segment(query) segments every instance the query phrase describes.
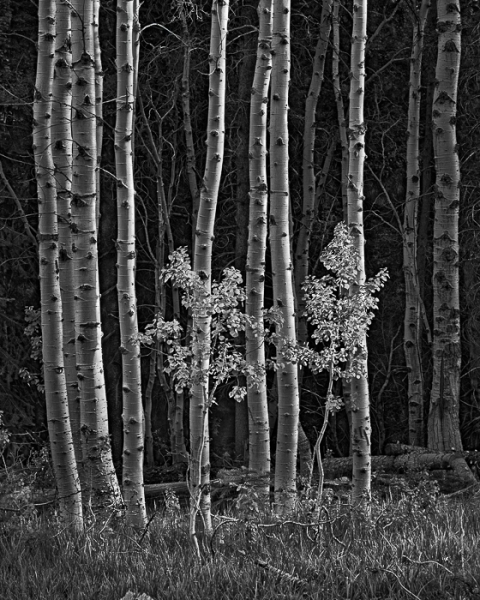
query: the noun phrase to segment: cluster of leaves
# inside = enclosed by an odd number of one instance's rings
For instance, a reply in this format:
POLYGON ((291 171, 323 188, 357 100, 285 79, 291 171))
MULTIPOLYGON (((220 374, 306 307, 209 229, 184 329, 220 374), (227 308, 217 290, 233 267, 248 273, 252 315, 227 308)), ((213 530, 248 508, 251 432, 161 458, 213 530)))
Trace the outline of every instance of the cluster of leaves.
POLYGON ((291 357, 316 373, 326 370, 334 380, 341 378, 358 378, 365 374, 366 334, 374 316, 374 311, 378 305, 378 299, 375 295, 384 285, 388 277, 387 271, 383 269, 374 277, 363 283, 358 282, 360 258, 345 224, 340 222, 335 228, 334 237, 320 257, 325 267, 333 273, 319 278, 312 276, 308 277, 303 286, 306 303, 305 317, 315 327, 310 335, 316 347, 300 346, 290 347, 288 351, 291 357))
POLYGON ((29 385, 34 385, 39 392, 44 392, 43 373, 42 369, 43 365, 42 350, 41 319, 41 313, 40 309, 35 309, 32 305, 25 307, 25 317, 26 325, 24 331, 25 335, 30 341, 30 357, 39 364, 39 372, 32 372, 25 368, 20 368, 19 373, 20 377, 29 385))
MULTIPOLYGON (((305 317, 314 327, 311 337, 315 343, 314 348, 280 340, 277 332, 282 317, 274 308, 264 311, 262 322, 258 322, 244 313, 245 292, 241 274, 236 268, 224 269, 221 280, 208 287, 201 275, 192 270, 186 248, 180 248, 169 257, 170 263, 162 272, 162 281, 171 283, 182 290, 181 303, 199 323, 201 319, 210 326, 211 336, 203 335, 202 331, 185 331, 177 320, 166 321, 161 315, 157 317, 140 337, 141 342, 152 346, 156 338, 162 343, 165 360, 164 371, 171 377, 178 392, 188 389, 195 383, 206 384, 209 378, 214 381, 208 402, 214 402, 214 394, 219 385, 232 379, 236 380, 229 395, 239 402, 246 396, 246 387, 238 383, 240 375, 249 376, 250 385, 255 385, 264 374, 258 365, 248 365, 238 342, 238 336, 248 328, 256 336, 263 336, 266 342, 275 344, 282 349, 275 359, 268 361, 267 367, 276 369, 285 359, 308 367, 314 372, 329 371, 332 380, 342 377, 360 377, 364 368, 362 358, 366 353, 365 342, 366 332, 372 321, 378 300, 374 295, 384 284, 388 275, 384 269, 364 284, 358 285, 359 257, 346 226, 342 223, 336 226, 334 237, 321 256, 324 266, 334 274, 319 278, 309 277, 303 287, 306 300, 305 317), (200 346, 200 355, 208 354, 210 358, 208 370, 194 360, 194 350, 200 346)), ((330 394, 328 410, 334 411, 340 408, 339 399, 330 394)))
MULTIPOLYGON (((210 377, 214 383, 209 399, 210 404, 214 401, 214 393, 220 384, 246 373, 246 362, 237 342, 239 334, 244 331, 249 321, 242 309, 245 299, 241 273, 236 268, 226 268, 220 281, 212 283, 211 291, 205 284, 201 276, 192 269, 186 248, 180 248, 169 257, 170 263, 162 272, 161 276, 164 282, 169 282, 182 290, 181 299, 182 304, 193 317, 207 319, 210 323, 211 335, 205 338, 195 331, 185 331, 176 319, 167 322, 160 314, 146 329, 145 334, 140 337, 141 343, 152 344, 156 338, 163 344, 165 359, 164 371, 172 378, 176 391, 180 392, 196 383, 206 384, 210 377), (207 370, 194 361, 194 348, 201 344, 201 355, 208 353, 211 359, 207 370)), ((230 396, 239 401, 243 400, 246 393, 245 387, 237 383, 230 392, 230 396)))

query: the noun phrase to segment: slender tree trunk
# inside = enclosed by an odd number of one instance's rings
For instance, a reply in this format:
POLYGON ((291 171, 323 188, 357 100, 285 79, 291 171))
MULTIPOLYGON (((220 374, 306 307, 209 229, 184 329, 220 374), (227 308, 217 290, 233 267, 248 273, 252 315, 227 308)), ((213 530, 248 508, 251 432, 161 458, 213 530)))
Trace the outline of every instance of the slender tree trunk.
POLYGON ((101 189, 101 174, 100 167, 102 155, 103 139, 103 80, 104 74, 102 65, 100 40, 99 31, 99 22, 100 0, 94 0, 94 16, 93 25, 94 47, 95 75, 95 103, 96 125, 96 141, 97 163, 97 170, 96 174, 97 182, 96 215, 96 226, 98 231, 101 214, 101 199, 100 195, 101 189))
POLYGON ((345 116, 345 111, 341 86, 340 73, 340 42, 339 19, 339 8, 340 0, 334 0, 333 7, 333 16, 332 20, 333 26, 332 72, 333 85, 336 104, 342 156, 341 169, 341 176, 342 204, 344 219, 348 222, 348 199, 347 188, 349 168, 349 149, 347 133, 347 126, 348 122, 345 116))
MULTIPOLYGON (((365 272, 363 208, 363 194, 365 147, 364 99, 365 95, 365 55, 367 16, 367 0, 357 0, 353 16, 349 121, 349 164, 348 187, 348 222, 349 230, 360 258, 357 279, 351 290, 354 294, 366 279, 365 272)), ((370 406, 367 373, 368 371, 366 333, 356 356, 365 373, 358 378, 352 378, 350 385, 351 393, 353 473, 353 484, 352 501, 357 504, 369 499, 371 491, 371 431, 370 406)))
POLYGON ((53 160, 55 167, 55 176, 57 199, 59 246, 59 272, 63 313, 63 344, 64 364, 68 398, 70 420, 76 459, 79 467, 82 460, 80 433, 80 406, 78 398, 78 390, 75 349, 74 284, 74 277, 72 253, 71 214, 72 149, 71 128, 71 24, 69 4, 64 0, 59 0, 56 7, 55 70, 53 81, 53 98, 51 128, 53 160))
POLYGON ((183 30, 183 40, 185 45, 184 52, 184 61, 182 78, 181 83, 181 91, 186 149, 186 169, 192 202, 192 248, 194 248, 196 238, 195 233, 198 214, 199 202, 200 197, 197 182, 195 154, 191 117, 190 98, 190 69, 192 45, 185 14, 182 11, 181 15, 183 30))
MULTIPOLYGON (((161 119, 159 120, 158 147, 155 142, 151 128, 148 123, 143 104, 139 96, 139 105, 150 145, 151 155, 156 165, 157 215, 157 241, 154 261, 155 265, 155 309, 164 319, 166 305, 165 286, 160 277, 161 269, 165 267, 164 256, 164 243, 166 235, 170 255, 174 252, 174 240, 169 216, 173 193, 173 184, 175 177, 176 160, 174 154, 172 158, 171 169, 170 186, 167 199, 165 192, 163 176, 163 132, 161 119)), ((187 453, 185 443, 183 423, 184 409, 184 392, 175 391, 168 383, 164 373, 162 359, 159 354, 161 347, 156 344, 155 356, 151 358, 150 365, 151 369, 145 397, 145 437, 147 449, 147 460, 153 463, 153 442, 151 426, 152 392, 156 373, 159 373, 159 381, 161 388, 166 394, 168 406, 172 460, 174 465, 186 462, 187 453)), ((178 287, 173 284, 172 291, 173 318, 180 321, 180 299, 178 287)))
POLYGON ((56 192, 50 121, 52 110, 52 84, 54 73, 55 43, 55 2, 51 0, 40 0, 39 8, 37 75, 35 84, 34 105, 33 145, 37 184, 39 211, 39 268, 41 303, 42 352, 44 367, 44 381, 49 435, 53 466, 57 485, 62 518, 74 529, 81 530, 83 526, 81 491, 69 418, 69 411, 63 352, 62 309, 58 263, 59 255, 56 192))
MULTIPOLYGON (((306 101, 304 130, 302 167, 303 179, 303 203, 301 224, 295 251, 294 263, 296 312, 297 316, 297 339, 299 343, 306 344, 308 340, 308 331, 306 319, 304 315, 305 303, 303 297, 302 286, 309 272, 310 239, 315 218, 316 208, 315 146, 316 134, 316 116, 318 101, 321 91, 324 75, 324 69, 332 22, 331 17, 333 0, 326 0, 322 6, 319 39, 316 47, 313 66, 313 73, 306 101)), ((298 450, 300 461, 300 474, 305 477, 310 473, 313 459, 309 441, 299 419, 298 432, 298 450)), ((302 387, 303 375, 303 370, 299 370, 298 375, 299 394, 302 387)))
MULTIPOLYGON (((242 274, 246 274, 246 265, 248 250, 249 192, 250 187, 249 176, 249 104, 252 94, 252 83, 254 79, 256 62, 255 55, 257 37, 253 34, 244 37, 241 49, 242 55, 238 68, 238 107, 236 121, 236 209, 235 219, 236 225, 235 250, 235 261, 234 265, 242 274)), ((241 459, 242 463, 248 461, 247 449, 249 434, 248 401, 234 402, 235 416, 235 456, 241 459)), ((251 23, 254 19, 254 9, 250 4, 244 6, 240 17, 251 23)), ((246 344, 245 335, 241 331, 235 344, 244 348, 246 344)), ((243 374, 239 379, 240 385, 245 385, 245 378, 243 374)))
POLYGON ((316 116, 318 101, 322 86, 324 75, 324 69, 332 22, 332 8, 333 0, 324 0, 322 8, 319 39, 316 47, 313 68, 313 73, 306 101, 303 146, 302 170, 303 176, 303 198, 302 219, 295 254, 295 293, 297 302, 298 320, 297 338, 300 343, 307 343, 308 335, 306 318, 303 314, 305 309, 305 302, 303 298, 302 286, 309 273, 309 257, 310 241, 314 220, 316 192, 315 160, 316 116))
MULTIPOLYGON (((465 303, 469 310, 466 318, 465 329, 468 346, 469 365, 468 374, 470 385, 470 404, 468 421, 478 424, 473 429, 472 433, 478 436, 480 431, 480 424, 478 420, 474 421, 474 417, 478 417, 480 410, 480 307, 477 301, 477 283, 480 279, 480 271, 477 257, 472 256, 469 260, 466 260, 462 270, 463 274, 464 286, 466 293, 465 303)), ((472 436, 472 439, 479 439, 472 436)))
POLYGON ((417 247, 418 207, 421 195, 419 154, 421 87, 421 74, 424 32, 430 0, 423 0, 418 15, 415 15, 410 73, 410 85, 407 134, 407 183, 403 229, 403 262, 405 283, 404 348, 408 378, 409 434, 409 444, 421 446, 424 444, 424 401, 423 372, 421 358, 421 301, 417 267, 417 247))
POLYGON ((132 140, 132 152, 134 163, 135 161, 135 142, 136 138, 135 133, 136 125, 138 86, 140 55, 140 45, 141 25, 139 15, 139 0, 133 0, 133 51, 132 49, 133 57, 133 95, 134 99, 133 112, 133 118, 132 129, 134 133, 132 140))
MULTIPOLYGON (((333 38, 332 61, 332 75, 334 92, 336 104, 341 150, 341 189, 343 218, 348 223, 348 185, 349 163, 349 146, 347 132, 348 120, 346 119, 340 77, 340 41, 339 12, 340 0, 334 0, 333 11, 333 38)), ((352 405, 351 400, 351 381, 344 378, 342 381, 342 391, 348 423, 350 428, 352 419, 351 414, 352 405)))
POLYGON ((274 304, 281 314, 283 322, 278 328, 277 354, 278 368, 277 372, 278 392, 278 420, 275 480, 275 501, 279 512, 293 509, 296 493, 296 463, 298 443, 299 398, 297 365, 283 357, 283 346, 289 342, 296 342, 295 308, 290 243, 288 148, 289 137, 287 116, 288 112, 288 91, 290 79, 290 22, 291 4, 290 0, 274 0, 273 30, 272 45, 273 58, 270 121, 270 188, 271 192, 270 225, 270 242, 272 261, 274 304))
POLYGON ((89 488, 85 493, 92 494, 91 500, 94 506, 115 507, 121 503, 120 490, 113 466, 109 435, 102 354, 98 270, 98 253, 96 219, 96 194, 97 190, 96 169, 97 157, 96 146, 95 79, 94 43, 93 35, 94 7, 92 0, 75 0, 71 3, 72 13, 72 64, 73 68, 72 125, 73 151, 72 208, 73 257, 75 278, 75 325, 77 368, 80 397, 83 464, 86 472, 83 480, 88 482, 89 488))
POLYGON ((251 318, 251 326, 246 327, 246 360, 248 369, 247 382, 247 400, 249 424, 249 469, 254 473, 256 486, 258 493, 268 499, 270 484, 270 434, 268 412, 267 388, 265 367, 264 325, 263 321, 268 199, 267 176, 267 107, 271 68, 272 12, 272 0, 260 0, 258 7, 259 30, 255 71, 250 101, 249 162, 250 199, 246 275, 246 314, 251 318))
POLYGON ((456 135, 457 90, 460 65, 461 41, 460 1, 438 0, 437 7, 438 54, 436 72, 437 85, 434 95, 432 116, 433 120, 436 181, 433 259, 433 315, 434 319, 433 340, 433 377, 428 424, 428 446, 436 450, 463 450, 459 427, 459 405, 461 354, 460 347, 459 268, 458 223, 460 196, 460 171, 456 135))
POLYGON ((209 80, 209 101, 207 135, 207 151, 205 171, 201 190, 196 232, 194 260, 194 270, 203 283, 202 293, 194 292, 199 297, 194 298, 196 307, 193 311, 192 344, 194 380, 190 402, 190 450, 189 481, 191 497, 191 509, 190 534, 195 537, 195 518, 198 507, 200 508, 206 533, 210 534, 212 530, 209 487, 210 475, 209 428, 208 423, 209 395, 208 376, 210 361, 211 327, 211 317, 209 311, 201 308, 201 297, 209 297, 211 293, 212 276, 211 265, 215 216, 223 162, 225 130, 226 53, 227 29, 229 5, 228 0, 214 0, 212 7, 211 42, 209 60, 210 75, 209 80))
POLYGON ((118 221, 117 254, 117 286, 121 340, 124 441, 123 460, 123 488, 127 514, 127 523, 136 527, 143 528, 146 523, 146 511, 143 485, 144 423, 141 388, 140 348, 138 340, 138 329, 135 282, 136 247, 135 236, 135 192, 134 188, 132 142, 133 137, 134 85, 134 65, 133 46, 134 8, 132 0, 117 0, 117 91, 115 143, 117 186, 117 217, 118 221))

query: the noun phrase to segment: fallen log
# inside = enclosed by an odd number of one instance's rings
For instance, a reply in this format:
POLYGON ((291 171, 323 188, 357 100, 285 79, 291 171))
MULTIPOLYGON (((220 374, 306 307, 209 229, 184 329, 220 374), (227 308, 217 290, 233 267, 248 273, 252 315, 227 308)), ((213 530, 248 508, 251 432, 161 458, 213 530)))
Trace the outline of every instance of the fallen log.
MULTIPOLYGON (((385 454, 391 456, 398 456, 402 454, 419 453, 434 453, 439 452, 434 450, 419 446, 411 446, 406 444, 394 443, 389 443, 385 445, 385 454)), ((463 457, 471 467, 474 465, 480 465, 480 451, 459 451, 451 450, 451 453, 453 453, 463 457)))
MULTIPOLYGON (((158 499, 162 498, 168 492, 172 492, 181 498, 188 497, 189 493, 187 482, 182 481, 178 482, 169 482, 154 484, 146 484, 144 487, 146 500, 158 499)), ((52 503, 56 500, 57 494, 56 490, 48 489, 34 492, 30 500, 35 506, 40 507, 48 505, 52 503)), ((235 484, 239 484, 245 482, 245 477, 237 474, 228 479, 228 481, 217 479, 211 481, 212 492, 230 489, 230 483, 235 484)), ((20 508, 13 508, 10 502, 7 509, 7 502, 3 499, 0 503, 0 510, 20 510, 20 508)))
MULTIPOLYGON (((464 486, 478 484, 477 478, 469 467, 462 453, 449 453, 435 452, 421 448, 422 449, 396 455, 390 455, 375 456, 371 458, 371 464, 372 472, 399 473, 406 473, 410 471, 429 470, 451 470, 464 486)), ((326 478, 335 479, 344 476, 350 476, 352 469, 352 457, 346 458, 333 458, 325 459, 323 463, 326 478)))
MULTIPOLYGON (((386 450, 389 454, 371 457, 371 468, 373 473, 404 474, 409 472, 427 470, 441 483, 447 479, 442 473, 448 472, 454 476, 456 491, 471 486, 479 487, 480 483, 468 464, 469 460, 476 471, 480 462, 480 452, 455 452, 449 453, 433 451, 425 448, 396 444, 387 444, 386 450)), ((245 483, 247 475, 246 470, 238 469, 227 470, 223 469, 219 473, 217 478, 211 481, 212 494, 221 497, 228 495, 233 485, 245 483)), ((189 493, 187 482, 183 481, 161 483, 145 485, 145 496, 147 500, 160 499, 168 492, 172 492, 181 498, 187 498, 189 493)), ((352 457, 344 458, 325 458, 323 464, 325 477, 330 480, 337 480, 343 477, 351 478, 352 469, 352 457)), ((55 501, 57 493, 53 490, 45 490, 41 492, 34 492, 30 501, 37 506, 47 505, 55 501)), ((16 510, 15 503, 5 502, 5 497, 0 504, 0 511, 4 505, 6 510, 16 510)))

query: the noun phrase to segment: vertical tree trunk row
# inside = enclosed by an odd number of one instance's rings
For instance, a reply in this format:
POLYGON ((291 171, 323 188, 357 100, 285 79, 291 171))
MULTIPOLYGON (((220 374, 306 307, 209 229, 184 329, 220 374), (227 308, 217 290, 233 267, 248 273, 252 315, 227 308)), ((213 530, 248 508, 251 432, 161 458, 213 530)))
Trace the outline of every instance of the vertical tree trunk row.
POLYGON ((42 347, 48 427, 53 466, 57 483, 61 514, 64 521, 77 530, 81 530, 83 525, 81 493, 69 416, 69 411, 63 352, 62 307, 58 262, 59 254, 56 191, 50 121, 52 113, 52 84, 54 73, 55 43, 55 1, 40 0, 39 8, 37 76, 35 84, 34 105, 33 145, 37 183, 39 214, 39 275, 40 279, 42 347))
POLYGON ((68 397, 70 420, 77 463, 80 467, 82 460, 80 433, 80 408, 76 367, 75 343, 74 276, 72 251, 71 214, 72 149, 71 128, 71 20, 69 2, 58 0, 56 7, 55 70, 53 81, 53 98, 51 128, 53 158, 55 169, 55 178, 58 218, 59 252, 59 270, 63 315, 63 348, 65 373, 68 397))
POLYGON ((80 396, 83 463, 85 471, 82 481, 88 482, 87 498, 91 495, 93 505, 111 507, 121 503, 120 490, 113 465, 110 445, 101 341, 102 336, 100 318, 97 229, 96 224, 97 171, 95 87, 95 54, 93 24, 94 20, 94 4, 92 0, 73 0, 72 5, 72 128, 73 150, 72 205, 72 228, 75 295, 75 324, 77 371, 80 396))

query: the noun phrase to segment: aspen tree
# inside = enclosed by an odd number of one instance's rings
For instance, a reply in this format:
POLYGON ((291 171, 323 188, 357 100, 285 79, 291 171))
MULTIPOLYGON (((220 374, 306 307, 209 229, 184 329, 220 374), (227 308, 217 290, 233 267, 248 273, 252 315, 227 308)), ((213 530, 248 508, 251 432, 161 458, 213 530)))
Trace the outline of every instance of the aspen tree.
POLYGON ((96 126, 96 142, 97 164, 97 173, 96 171, 97 183, 96 212, 96 226, 98 231, 101 214, 100 181, 100 167, 102 155, 103 141, 103 86, 104 88, 103 79, 104 76, 101 57, 101 49, 99 31, 99 22, 100 0, 94 0, 93 32, 94 40, 95 81, 95 104, 96 126))
POLYGON ((72 146, 71 131, 71 28, 70 7, 67 0, 58 0, 56 6, 55 68, 53 82, 53 97, 51 127, 53 160, 55 168, 55 177, 57 201, 59 245, 59 272, 63 314, 63 350, 65 374, 67 387, 70 421, 77 463, 80 467, 82 458, 80 436, 80 407, 78 399, 78 390, 75 349, 74 282, 72 250, 71 215, 72 146))
POLYGON ((75 0, 71 3, 72 13, 72 128, 73 150, 72 205, 73 258, 75 278, 75 325, 77 368, 81 413, 82 451, 85 472, 83 480, 88 482, 94 506, 117 506, 121 501, 120 490, 113 465, 109 436, 102 353, 98 271, 98 250, 96 220, 97 164, 96 140, 94 35, 93 37, 94 4, 92 0, 75 0))
MULTIPOLYGON (((364 249, 365 243, 363 217, 363 193, 366 126, 364 120, 365 75, 365 55, 367 16, 367 0, 355 0, 353 13, 350 85, 349 127, 348 131, 349 145, 349 170, 347 190, 348 198, 348 223, 349 231, 359 255, 358 271, 355 282, 350 289, 353 295, 365 282, 365 260, 364 249)), ((354 503, 359 503, 370 498, 371 488, 371 429, 369 397, 366 333, 364 333, 355 357, 364 374, 352 379, 350 384, 351 396, 351 414, 352 418, 351 445, 353 457, 353 491, 352 498, 354 503)))
POLYGON ((339 19, 339 10, 340 0, 334 0, 332 21, 333 25, 332 71, 332 78, 337 111, 342 157, 341 168, 342 172, 341 181, 343 217, 348 222, 348 198, 347 191, 349 155, 347 132, 347 121, 345 117, 345 111, 341 87, 339 63, 340 63, 340 42, 339 19))
POLYGON ((81 530, 83 525, 81 491, 69 418, 69 411, 63 355, 62 310, 58 263, 59 257, 56 192, 50 121, 52 110, 52 84, 54 72, 55 44, 55 2, 51 0, 40 0, 39 5, 38 52, 34 99, 33 142, 39 209, 39 274, 40 280, 42 347, 46 404, 50 446, 62 517, 74 529, 81 530))
POLYGON ((306 343, 308 339, 308 335, 306 319, 303 315, 305 308, 305 302, 303 297, 302 286, 309 273, 309 257, 310 241, 315 212, 316 190, 315 162, 316 112, 323 81, 324 69, 332 22, 332 8, 333 0, 325 0, 322 5, 319 40, 316 47, 313 68, 313 74, 307 96, 305 110, 305 122, 304 126, 302 168, 303 180, 303 203, 301 224, 295 254, 295 293, 297 302, 298 320, 298 329, 297 333, 298 341, 306 343))
MULTIPOLYGON (((337 116, 341 149, 341 191, 343 219, 348 223, 348 191, 347 187, 348 183, 349 163, 349 147, 347 133, 348 120, 346 118, 340 76, 340 38, 339 15, 340 0, 334 0, 332 22, 333 34, 332 63, 332 76, 335 99, 337 111, 337 116)), ((351 395, 350 391, 351 381, 342 377, 342 391, 348 422, 351 429, 351 395)))
POLYGON ((421 72, 425 25, 431 0, 423 0, 418 15, 415 15, 412 52, 410 67, 410 81, 407 134, 407 183, 403 229, 403 258, 405 286, 404 348, 408 377, 409 433, 409 444, 423 446, 425 442, 424 438, 423 397, 423 376, 421 360, 421 301, 416 260, 417 248, 418 205, 421 198, 419 152, 421 88, 421 72))
MULTIPOLYGON (((317 191, 315 169, 316 111, 322 86, 325 62, 331 27, 332 0, 326 0, 322 6, 319 39, 316 47, 313 65, 313 74, 307 96, 305 109, 304 140, 302 163, 303 187, 303 201, 301 225, 295 250, 295 292, 297 323, 297 338, 300 343, 308 343, 308 332, 306 319, 304 315, 305 307, 302 285, 308 275, 309 269, 309 259, 310 241, 317 203, 317 191)), ((299 419, 298 432, 298 452, 300 460, 300 474, 304 477, 308 477, 313 464, 313 459, 310 444, 299 419)), ((301 390, 303 378, 303 371, 299 369, 298 378, 299 391, 301 390)))
POLYGON ((270 240, 273 282, 274 306, 278 309, 283 321, 277 328, 278 427, 277 432, 275 481, 275 501, 279 511, 287 511, 293 508, 296 492, 296 465, 298 442, 299 397, 297 365, 283 356, 283 349, 286 344, 296 342, 295 304, 294 299, 292 266, 290 248, 290 211, 288 161, 288 92, 290 77, 290 21, 291 5, 290 0, 274 0, 272 47, 273 59, 271 82, 270 131, 270 240))
POLYGON ((436 69, 436 86, 434 94, 432 115, 436 178, 433 255, 433 377, 428 422, 428 447, 438 450, 463 450, 459 427, 459 405, 461 354, 460 343, 459 268, 458 222, 460 197, 460 170, 456 134, 457 93, 461 51, 461 21, 459 1, 437 0, 438 55, 436 69))
POLYGON ((187 18, 185 12, 185 7, 182 3, 182 9, 180 15, 183 32, 184 54, 183 72, 181 82, 181 94, 183 114, 183 123, 185 135, 186 153, 186 170, 190 192, 192 200, 192 247, 195 247, 195 238, 196 222, 198 214, 199 195, 199 191, 197 183, 195 153, 191 116, 190 97, 190 70, 192 46, 192 41, 187 22, 187 18))
POLYGON ((250 107, 249 156, 249 171, 250 189, 248 241, 246 272, 246 313, 251 319, 246 328, 247 398, 249 425, 249 469, 255 474, 258 493, 268 498, 270 483, 270 439, 265 361, 264 329, 263 323, 265 266, 266 255, 268 195, 267 164, 267 107, 271 68, 272 14, 272 0, 260 0, 258 7, 259 30, 255 70, 250 107))
POLYGON ((116 244, 117 250, 117 287, 121 341, 123 413, 124 434, 123 451, 123 489, 127 521, 131 525, 142 528, 146 523, 146 509, 143 483, 144 423, 141 389, 140 348, 138 338, 138 329, 135 282, 136 247, 135 236, 135 192, 134 187, 132 141, 133 137, 134 87, 135 77, 133 47, 134 21, 134 3, 130 0, 117 0, 117 83, 115 147, 117 186, 117 207, 118 235, 116 244))
MULTIPOLYGON (((239 51, 243 54, 238 66, 238 84, 236 100, 239 108, 236 112, 237 138, 235 152, 236 182, 235 216, 236 231, 235 238, 235 252, 234 265, 236 269, 242 273, 246 273, 246 267, 248 250, 249 224, 249 199, 250 183, 249 178, 250 123, 249 104, 252 94, 252 83, 255 77, 256 61, 256 52, 258 48, 258 36, 251 33, 243 37, 239 51)), ((235 423, 235 432, 234 444, 235 456, 243 461, 248 461, 249 431, 248 401, 245 399, 234 403, 235 423)), ((239 17, 247 22, 252 22, 254 7, 247 4, 240 10, 239 17)), ((245 331, 241 331, 238 336, 237 343, 238 347, 246 347, 245 331)), ((246 387, 246 379, 243 374, 239 376, 238 382, 242 387, 246 387)))
POLYGON ((191 500, 190 534, 195 537, 195 517, 199 506, 201 511, 205 530, 207 534, 212 531, 209 484, 210 478, 210 459, 208 413, 208 377, 210 350, 211 322, 208 299, 211 293, 212 277, 211 266, 215 216, 224 154, 225 120, 226 60, 226 49, 229 0, 214 0, 212 6, 211 35, 209 59, 209 100, 207 130, 207 150, 205 170, 200 192, 199 209, 196 228, 194 256, 194 270, 204 284, 201 292, 196 287, 194 302, 192 336, 193 368, 195 373, 190 402, 190 445, 189 484, 191 500), (203 303, 204 309, 201 308, 202 298, 206 298, 203 303))

